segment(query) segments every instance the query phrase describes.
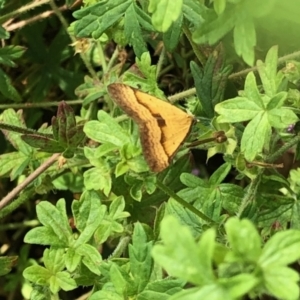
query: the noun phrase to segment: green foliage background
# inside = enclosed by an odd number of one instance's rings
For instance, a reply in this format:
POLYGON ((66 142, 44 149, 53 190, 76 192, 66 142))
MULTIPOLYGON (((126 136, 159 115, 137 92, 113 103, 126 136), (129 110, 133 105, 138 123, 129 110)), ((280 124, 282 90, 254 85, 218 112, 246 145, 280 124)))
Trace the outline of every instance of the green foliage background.
POLYGON ((299 299, 300 220, 299 215, 299 126, 298 121, 300 110, 299 20, 300 8, 297 1, 259 0, 138 0, 32 1, 0 0, 0 35, 2 42, 0 53, 0 160, 0 228, 1 232, 0 293, 6 299, 136 299, 140 300, 183 299, 299 299), (166 170, 157 174, 150 172, 142 154, 138 127, 115 105, 107 91, 107 85, 121 82, 167 101, 194 115, 198 122, 166 170))

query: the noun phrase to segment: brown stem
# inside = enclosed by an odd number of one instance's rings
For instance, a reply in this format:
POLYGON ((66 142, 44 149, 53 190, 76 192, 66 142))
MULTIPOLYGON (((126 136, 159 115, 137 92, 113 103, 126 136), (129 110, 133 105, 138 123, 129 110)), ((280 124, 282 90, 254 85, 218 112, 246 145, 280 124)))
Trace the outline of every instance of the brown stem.
POLYGON ((57 159, 61 154, 59 153, 55 153, 46 161, 41 165, 32 173, 21 183, 17 186, 3 198, 0 202, 0 210, 6 206, 26 187, 41 174, 46 170, 54 163, 55 163, 57 159))

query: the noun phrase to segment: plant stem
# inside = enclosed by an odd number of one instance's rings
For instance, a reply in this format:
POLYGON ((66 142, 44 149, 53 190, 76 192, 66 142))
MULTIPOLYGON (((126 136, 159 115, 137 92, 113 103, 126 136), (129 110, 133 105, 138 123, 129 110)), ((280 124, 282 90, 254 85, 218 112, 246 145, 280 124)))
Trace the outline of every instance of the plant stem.
POLYGON ((3 24, 6 20, 19 16, 23 13, 27 12, 39 6, 46 4, 50 2, 50 0, 41 0, 39 1, 34 1, 15 10, 7 14, 0 17, 0 23, 3 24))
POLYGON ((196 94, 196 90, 195 88, 191 88, 191 89, 184 91, 168 97, 169 102, 173 103, 179 101, 181 99, 192 96, 196 94))
POLYGON ((297 145, 300 141, 300 135, 297 135, 288 142, 285 143, 281 148, 271 155, 265 159, 265 162, 268 163, 272 163, 282 156, 287 150, 291 148, 295 145, 297 145))
MULTIPOLYGON (((0 104, 0 109, 2 110, 10 108, 18 109, 35 108, 41 108, 57 106, 61 103, 57 101, 50 101, 52 102, 34 103, 21 103, 15 104, 17 103, 4 104, 0 104)), ((83 100, 63 100, 69 105, 81 105, 83 102, 83 100)))
POLYGON ((2 214, 2 209, 6 206, 24 189, 33 181, 46 170, 53 164, 55 163, 57 159, 61 154, 59 153, 55 153, 32 173, 21 183, 17 186, 3 198, 0 202, 0 211, 2 214))
POLYGON ((116 258, 120 258, 122 254, 127 248, 129 243, 131 239, 129 236, 126 236, 121 238, 117 246, 109 258, 109 259, 116 258))
POLYGON ((165 47, 163 47, 161 52, 159 58, 157 65, 156 72, 156 79, 158 79, 161 74, 161 70, 163 65, 164 60, 166 51, 165 52, 165 47))
POLYGON ((252 180, 242 201, 241 205, 238 212, 237 216, 240 217, 249 203, 253 201, 255 197, 257 189, 258 188, 263 170, 260 170, 259 174, 252 180))
POLYGON ((180 204, 184 207, 192 212, 198 216, 198 217, 211 224, 214 224, 215 222, 193 206, 189 203, 184 200, 175 193, 165 185, 159 181, 157 181, 156 184, 158 188, 171 197, 180 204))
MULTIPOLYGON (((55 0, 50 0, 49 4, 55 13, 58 18, 65 29, 66 33, 68 33, 68 28, 69 26, 58 7, 56 5, 54 1, 55 0)), ((93 68, 86 54, 84 53, 79 53, 79 54, 87 69, 91 75, 94 80, 98 80, 98 78, 97 74, 93 68)), ((72 42, 75 43, 76 41, 75 37, 69 34, 69 36, 72 42)))
POLYGON ((183 31, 189 41, 191 46, 192 46, 194 52, 199 61, 202 65, 203 66, 205 65, 207 58, 206 60, 205 54, 204 56, 200 50, 199 46, 194 43, 192 37, 191 32, 189 30, 186 26, 183 26, 183 31))

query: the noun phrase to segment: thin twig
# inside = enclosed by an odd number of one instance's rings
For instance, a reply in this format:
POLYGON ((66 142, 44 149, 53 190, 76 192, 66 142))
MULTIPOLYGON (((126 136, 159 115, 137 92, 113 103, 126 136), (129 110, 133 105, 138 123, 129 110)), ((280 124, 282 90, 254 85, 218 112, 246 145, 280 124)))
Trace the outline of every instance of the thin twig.
POLYGON ((192 205, 184 200, 174 192, 167 186, 161 182, 159 181, 156 182, 157 187, 165 193, 172 198, 181 205, 187 209, 192 212, 200 218, 208 223, 212 224, 216 223, 214 221, 197 209, 192 205))
POLYGON ((21 183, 17 186, 3 198, 0 202, 0 210, 6 206, 23 190, 33 181, 46 170, 54 163, 55 163, 57 159, 61 154, 59 153, 55 153, 46 161, 41 165, 32 173, 21 183))

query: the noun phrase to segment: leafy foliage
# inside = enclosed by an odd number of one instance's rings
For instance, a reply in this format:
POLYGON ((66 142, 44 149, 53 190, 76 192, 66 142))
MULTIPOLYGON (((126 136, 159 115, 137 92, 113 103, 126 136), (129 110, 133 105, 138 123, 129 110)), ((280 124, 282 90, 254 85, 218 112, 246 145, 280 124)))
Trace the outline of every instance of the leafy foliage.
MULTIPOLYGON (((300 259, 299 182, 299 155, 300 73, 298 36, 300 7, 296 1, 220 0, 203 1, 189 0, 86 0, 81 3, 72 0, 57 2, 27 1, 0 1, 2 47, 0 51, 0 129, 2 133, 0 147, 0 211, 2 236, 1 277, 1 294, 8 299, 135 299, 139 300, 190 299, 295 299, 299 298, 299 273, 296 262, 300 259), (189 135, 166 169, 157 174, 150 171, 142 152, 139 127, 115 105, 106 89, 108 85, 117 81, 171 103, 193 115, 195 122, 189 135)), ((172 131, 160 114, 151 114, 161 128, 172 131)), ((177 132, 173 132, 175 142, 177 132)))

